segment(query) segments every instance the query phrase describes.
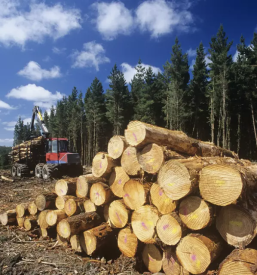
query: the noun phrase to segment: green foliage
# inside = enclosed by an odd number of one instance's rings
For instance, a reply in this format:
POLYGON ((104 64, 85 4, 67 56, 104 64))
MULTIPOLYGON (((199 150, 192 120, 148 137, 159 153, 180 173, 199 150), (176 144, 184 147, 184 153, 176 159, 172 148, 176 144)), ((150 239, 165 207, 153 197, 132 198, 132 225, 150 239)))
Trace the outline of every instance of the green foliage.
POLYGON ((0 169, 5 169, 9 168, 10 162, 8 156, 9 152, 10 154, 11 148, 12 147, 0 146, 0 169))

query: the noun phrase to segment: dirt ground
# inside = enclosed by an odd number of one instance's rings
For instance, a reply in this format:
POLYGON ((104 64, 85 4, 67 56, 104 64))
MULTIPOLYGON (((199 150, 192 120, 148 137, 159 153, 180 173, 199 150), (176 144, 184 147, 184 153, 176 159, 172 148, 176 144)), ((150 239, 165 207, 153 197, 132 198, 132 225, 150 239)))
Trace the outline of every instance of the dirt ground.
MULTIPOLYGON (((35 230, 31 232, 26 232, 22 229, 16 226, 4 226, 0 225, 0 275, 5 274, 17 275, 24 274, 79 274, 128 274, 132 275, 141 274, 150 274, 145 271, 143 264, 135 259, 130 259, 122 256, 117 247, 116 241, 110 243, 109 246, 98 254, 91 258, 81 253, 76 253, 68 246, 59 245, 55 237, 44 239, 39 235, 39 231, 35 230)), ((33 177, 21 179, 15 178, 13 182, 8 182, 0 179, 0 213, 7 210, 14 209, 18 203, 27 202, 34 199, 37 195, 45 191, 50 191, 54 189, 55 180, 46 182, 33 177)), ((9 171, 0 170, 0 176, 4 176, 11 178, 9 171)))

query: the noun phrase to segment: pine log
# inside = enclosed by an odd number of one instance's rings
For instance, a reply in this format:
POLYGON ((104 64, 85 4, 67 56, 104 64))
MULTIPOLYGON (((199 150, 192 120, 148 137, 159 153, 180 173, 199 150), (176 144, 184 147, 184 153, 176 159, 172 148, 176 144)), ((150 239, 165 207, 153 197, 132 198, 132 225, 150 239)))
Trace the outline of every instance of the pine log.
POLYGON ((206 271, 212 261, 213 261, 217 258, 222 250, 221 240, 216 236, 205 236, 198 234, 189 234, 181 240, 179 244, 176 249, 176 254, 180 262, 184 268, 193 274, 200 274, 206 271))
POLYGON ((131 121, 128 125, 125 131, 125 137, 130 146, 142 147, 147 144, 151 143, 155 143, 159 145, 169 146, 173 150, 182 153, 194 156, 194 155, 205 156, 226 156, 234 158, 239 158, 234 152, 218 147, 211 143, 205 142, 200 141, 189 137, 184 133, 180 131, 174 131, 159 127, 148 124, 138 121, 131 121))
POLYGON ((80 239, 79 235, 74 235, 70 238, 70 242, 72 249, 76 251, 77 252, 82 252, 82 249, 80 243, 80 239))
POLYGON ((66 201, 70 199, 72 199, 76 197, 74 196, 58 196, 55 201, 55 205, 57 209, 62 210, 64 209, 66 201))
POLYGON ((101 177, 107 177, 111 174, 113 167, 117 166, 116 165, 116 163, 107 153, 99 152, 94 158, 92 164, 92 172, 93 176, 100 178, 101 177))
POLYGON ((47 222, 46 221, 46 216, 49 210, 45 210, 41 212, 40 213, 38 216, 38 221, 37 221, 39 226, 41 227, 39 228, 47 229, 49 226, 47 222))
POLYGON ((65 246, 65 247, 69 245, 69 239, 68 239, 61 237, 58 233, 57 236, 57 240, 59 245, 64 246, 65 246))
POLYGON ((57 237, 56 228, 57 227, 50 227, 46 229, 44 228, 40 228, 42 237, 45 238, 55 238, 57 237))
POLYGON ((132 210, 136 210, 147 202, 148 195, 150 188, 150 184, 144 183, 146 184, 142 184, 139 180, 134 179, 130 179, 124 186, 124 197, 123 195, 124 202, 128 208, 132 210))
POLYGON ((189 229, 194 230, 199 230, 211 225, 214 220, 214 210, 213 206, 206 202, 202 199, 200 197, 194 196, 189 196, 181 201, 179 208, 179 215, 182 221, 189 229))
POLYGON ((54 193, 45 193, 37 196, 35 202, 36 205, 38 210, 41 211, 45 210, 46 209, 54 209, 55 207, 55 202, 57 195, 54 193))
POLYGON ((97 208, 95 204, 89 199, 86 199, 84 202, 84 209, 86 213, 91 212, 93 212, 97 210, 97 208))
POLYGON ((106 183, 106 179, 102 178, 95 177, 91 174, 88 175, 83 175, 78 177, 76 185, 76 196, 80 198, 84 198, 89 196, 89 191, 92 185, 92 184, 100 182, 106 183))
POLYGON ((126 182, 128 182, 130 178, 122 167, 115 167, 110 177, 109 181, 109 185, 111 189, 115 196, 122 198, 125 194, 123 188, 126 182))
POLYGON ((184 157, 177 153, 168 149, 165 147, 160 146, 154 143, 153 143, 146 145, 138 154, 138 159, 139 163, 144 171, 151 174, 157 174, 159 170, 164 163, 164 161, 166 161, 172 159, 177 159, 181 158, 184 159, 184 157))
POLYGON ((84 231, 92 228, 99 225, 101 223, 101 219, 99 215, 94 212, 90 212, 92 213, 82 213, 78 215, 69 217, 69 218, 61 220, 58 224, 57 227, 57 233, 64 238, 69 238, 70 236, 79 234, 84 231))
POLYGON ((157 222, 156 227, 157 234, 160 239, 164 244, 169 245, 176 245, 180 240, 182 236, 183 230, 183 226, 181 220, 177 215, 176 213, 170 213, 172 214, 168 214, 161 216, 157 222))
POLYGON ((163 256, 163 261, 162 259, 163 267, 163 271, 164 271, 166 275, 190 275, 190 273, 182 266, 181 265, 177 258, 176 254, 172 249, 170 246, 167 250, 164 251, 163 256))
POLYGON ((56 223, 58 223, 62 220, 66 218, 67 218, 67 216, 64 210, 49 210, 46 215, 46 221, 49 226, 53 226, 58 224, 56 223))
POLYGON ((243 250, 235 250, 221 263, 219 268, 218 275, 233 275, 238 274, 243 275, 255 275, 257 270, 257 250, 251 249, 247 249, 243 250))
POLYGON ((116 159, 120 158, 125 149, 129 146, 128 145, 124 136, 120 136, 116 135, 111 138, 108 144, 108 154, 111 158, 116 159))
POLYGON ((109 217, 111 222, 114 227, 119 228, 123 228, 128 222, 130 212, 124 203, 124 201, 122 200, 114 200, 109 206, 109 217))
POLYGON ((90 198, 93 203, 98 206, 103 205, 108 203, 112 200, 113 196, 113 195, 109 186, 103 183, 96 183, 94 184, 93 184, 90 190, 90 198))
POLYGON ((155 243, 155 230, 156 224, 159 218, 158 214, 158 210, 154 207, 149 205, 144 205, 146 206, 142 206, 133 212, 131 220, 131 224, 133 229, 134 234, 136 235, 139 240, 145 243, 155 243))
POLYGON ((103 224, 99 226, 83 232, 83 233, 80 237, 80 243, 82 248, 86 253, 87 255, 91 255, 96 251, 103 247, 108 241, 110 236, 114 233, 111 227, 106 223, 103 224))
POLYGON ((154 183, 151 187, 150 191, 151 199, 152 204, 157 207, 158 211, 162 214, 168 214, 175 210, 177 205, 177 202, 172 200, 167 196, 166 195, 162 189, 158 184, 154 183))
POLYGON ((228 205, 230 206, 223 207, 218 214, 216 221, 216 227, 222 237, 228 244, 233 246, 237 248, 241 248, 242 249, 250 243, 256 235, 256 222, 251 216, 248 211, 236 205, 228 205))
POLYGON ((28 231, 29 231, 37 227, 38 223, 37 225, 37 218, 36 216, 33 216, 25 218, 24 225, 25 230, 28 231))
POLYGON ((36 205, 34 201, 33 201, 29 203, 28 206, 28 210, 29 214, 33 216, 36 215, 38 210, 36 205))
POLYGON ((136 176, 140 175, 141 169, 141 167, 138 161, 137 154, 137 149, 134 147, 129 146, 126 149, 123 153, 121 159, 121 165, 127 174, 131 176, 136 176))
POLYGON ((55 192, 58 196, 73 195, 75 196, 76 194, 76 186, 77 178, 70 178, 68 179, 61 179, 56 182, 55 187, 55 192))
POLYGON ((22 218, 17 217, 17 222, 18 226, 22 228, 23 226, 24 228, 24 225, 25 217, 20 217, 22 218))
POLYGON ((28 204, 27 204, 21 203, 23 204, 18 204, 16 207, 17 218, 18 217, 24 217, 24 215, 28 215, 28 204))
POLYGON ((156 273, 162 270, 162 255, 159 249, 153 244, 146 244, 143 250, 142 257, 142 258, 145 265, 151 273, 156 273))
POLYGON ((131 257, 132 259, 135 255, 137 251, 138 244, 138 240, 136 236, 129 227, 128 227, 119 231, 118 238, 118 244, 119 250, 127 257, 131 257))
POLYGON ((66 201, 65 204, 64 210, 68 217, 69 216, 76 215, 80 213, 84 212, 84 201, 86 201, 82 198, 73 198, 66 201))
POLYGON ((13 225, 17 224, 16 214, 16 210, 15 209, 13 210, 9 210, 1 214, 0 215, 0 221, 2 224, 3 225, 13 225))

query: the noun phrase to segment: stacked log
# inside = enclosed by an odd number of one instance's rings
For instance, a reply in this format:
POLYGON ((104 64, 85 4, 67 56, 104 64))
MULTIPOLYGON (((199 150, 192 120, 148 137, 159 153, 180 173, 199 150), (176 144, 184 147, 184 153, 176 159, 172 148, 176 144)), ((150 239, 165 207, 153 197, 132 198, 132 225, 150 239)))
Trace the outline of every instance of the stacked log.
POLYGON ((57 233, 57 241, 64 246, 70 244, 73 250, 95 256, 106 245, 112 250, 114 242, 124 256, 140 258, 150 272, 156 273, 162 270, 167 274, 182 275, 196 274, 207 275, 209 268, 216 269, 216 274, 255 274, 257 269, 257 250, 248 248, 257 234, 257 166, 246 160, 240 160, 235 153, 210 143, 192 139, 182 132, 169 130, 137 121, 129 122, 124 136, 115 136, 110 139, 107 149, 108 153, 100 152, 93 159, 91 174, 69 179, 62 179, 56 182, 55 193, 44 193, 36 197, 34 202, 19 205, 13 210, 0 215, 0 221, 6 225, 12 225, 16 223, 27 230, 39 225, 43 237, 49 237, 52 231, 57 233), (228 255, 226 251, 231 252, 231 247, 236 249, 228 255))

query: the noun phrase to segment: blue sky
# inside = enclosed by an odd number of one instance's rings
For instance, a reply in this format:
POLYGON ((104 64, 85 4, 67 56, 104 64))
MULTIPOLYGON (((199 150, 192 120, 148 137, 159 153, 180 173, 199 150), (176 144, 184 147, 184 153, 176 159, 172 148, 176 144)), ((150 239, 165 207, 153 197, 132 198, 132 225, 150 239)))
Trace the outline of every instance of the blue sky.
POLYGON ((43 110, 47 110, 65 95, 69 94, 74 86, 84 93, 96 76, 101 80, 105 89, 108 88, 107 77, 115 62, 124 73, 128 83, 136 72, 134 68, 140 57, 145 66, 153 66, 154 72, 161 71, 164 64, 170 57, 171 49, 177 35, 184 51, 188 53, 190 66, 195 60, 195 50, 202 40, 207 50, 212 36, 216 34, 220 24, 223 24, 230 41, 234 42, 230 52, 235 57, 236 47, 242 33, 249 44, 257 27, 257 1, 221 0, 176 0, 172 1, 158 0, 149 0, 97 1, 85 0, 67 1, 7 0, 0 0, 0 138, 0 145, 12 145, 14 125, 20 115, 25 122, 29 122, 34 104, 39 105, 43 110))

